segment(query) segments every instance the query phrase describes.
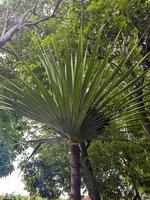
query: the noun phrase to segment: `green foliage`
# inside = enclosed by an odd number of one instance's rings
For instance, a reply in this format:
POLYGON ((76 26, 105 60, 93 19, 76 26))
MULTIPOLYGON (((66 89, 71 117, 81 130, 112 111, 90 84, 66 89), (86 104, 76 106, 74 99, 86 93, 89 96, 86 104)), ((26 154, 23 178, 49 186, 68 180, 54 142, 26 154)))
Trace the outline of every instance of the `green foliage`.
POLYGON ((64 192, 68 192, 70 187, 70 169, 69 165, 70 163, 69 161, 68 146, 64 145, 55 145, 53 144, 52 146, 48 146, 41 151, 38 157, 36 157, 27 163, 24 172, 24 181, 26 185, 26 189, 29 191, 31 196, 35 195, 35 196, 39 195, 44 198, 53 199, 57 198, 64 192))
MULTIPOLYGON (((9 94, 1 94, 1 108, 6 109, 15 110, 26 116, 34 119, 45 124, 54 129, 61 135, 78 142, 96 137, 99 133, 99 129, 103 130, 108 123, 116 115, 115 118, 125 118, 125 122, 130 116, 127 112, 123 112, 124 108, 119 104, 114 110, 112 109, 110 114, 107 106, 113 100, 119 97, 122 105, 123 101, 128 106, 128 101, 126 97, 123 96, 127 89, 133 86, 135 82, 143 76, 143 74, 136 78, 130 81, 127 85, 123 86, 123 83, 133 70, 140 65, 144 58, 143 58, 129 69, 122 73, 120 77, 117 75, 131 55, 136 46, 134 46, 126 57, 122 59, 115 69, 110 68, 109 63, 109 59, 113 50, 113 46, 101 62, 96 59, 97 50, 99 46, 99 35, 94 50, 90 58, 87 55, 87 51, 83 49, 83 40, 81 37, 81 43, 76 51, 70 51, 67 45, 64 48, 64 56, 61 58, 60 50, 55 41, 53 41, 52 46, 48 45, 47 49, 39 45, 40 56, 39 57, 41 62, 46 73, 46 78, 48 82, 48 89, 43 85, 43 81, 38 78, 32 71, 30 72, 34 81, 34 87, 30 85, 22 79, 18 80, 21 87, 1 76, 4 81, 3 87, 9 94), (5 87, 5 81, 9 86, 5 87), (105 69, 107 72, 107 78, 105 74, 105 69), (93 113, 92 118, 89 116, 93 113)), ((135 111, 138 111, 135 115, 140 114, 136 107, 135 111)), ((130 92, 127 96, 130 96, 130 92)))
POLYGON ((25 125, 23 128, 23 122, 20 123, 20 120, 18 120, 18 116, 16 114, 12 113, 12 114, 5 112, 1 112, 0 115, 1 122, 0 123, 0 150, 0 177, 6 176, 12 172, 13 171, 13 167, 12 162, 16 157, 19 154, 24 150, 23 146, 20 146, 20 143, 23 135, 22 132, 25 127, 25 125))
POLYGON ((128 141, 109 141, 97 141, 93 143, 90 147, 89 152, 96 179, 100 189, 103 199, 112 199, 116 198, 121 199, 123 195, 123 197, 129 199, 133 199, 135 195, 135 188, 137 188, 141 193, 145 193, 149 194, 149 187, 150 175, 149 171, 150 165, 150 157, 149 152, 150 144, 148 140, 126 142, 128 141))
MULTIPOLYGON (((49 118, 48 112, 52 113, 50 108, 44 107, 44 113, 39 109, 46 105, 50 106, 49 101, 45 95, 47 91, 55 97, 54 101, 59 107, 55 111, 58 116, 53 117, 57 119, 57 133, 62 134, 67 133, 67 138, 73 138, 75 140, 84 140, 95 137, 96 129, 90 126, 91 118, 95 120, 97 115, 100 118, 96 121, 101 125, 98 136, 105 136, 104 132, 110 137, 128 140, 132 142, 136 140, 135 144, 123 142, 110 142, 108 136, 108 142, 97 142, 93 143, 89 151, 99 186, 105 199, 114 198, 121 198, 120 191, 124 191, 124 195, 129 199, 134 197, 134 189, 131 174, 135 176, 137 186, 140 192, 149 193, 149 163, 148 146, 146 141, 139 141, 145 137, 142 127, 143 125, 143 119, 140 114, 137 101, 140 98, 136 96, 136 86, 137 82, 142 84, 142 94, 145 110, 149 113, 149 92, 150 88, 149 81, 150 76, 149 72, 139 76, 143 71, 145 61, 138 64, 132 71, 128 72, 128 63, 130 62, 132 67, 143 55, 143 45, 147 52, 149 51, 149 35, 148 33, 150 17, 149 13, 150 7, 149 1, 145 0, 113 0, 99 1, 91 0, 82 2, 82 7, 80 1, 63 1, 62 8, 58 13, 57 17, 42 24, 33 31, 29 30, 22 31, 5 46, 11 49, 17 57, 8 53, 0 59, 0 66, 5 66, 5 72, 8 72, 6 77, 1 69, 0 74, 6 78, 14 78, 14 74, 9 77, 10 72, 6 66, 8 66, 18 72, 19 78, 23 79, 26 83, 21 80, 15 80, 22 91, 21 97, 18 102, 22 105, 26 104, 28 112, 28 116, 32 114, 36 110, 38 119, 40 121, 39 117, 48 118, 45 122, 49 125, 49 118), (71 76, 68 76, 64 71, 69 72, 67 66, 71 65, 74 70, 76 66, 71 64, 71 58, 74 62, 79 59, 78 68, 84 63, 80 61, 80 56, 76 56, 79 34, 81 34, 81 21, 83 26, 83 35, 84 51, 87 47, 86 63, 83 72, 77 69, 76 73, 80 75, 76 79, 77 84, 72 84, 71 76), (90 87, 93 93, 99 87, 97 94, 101 100, 98 106, 99 110, 87 109, 93 107, 95 100, 82 112, 83 118, 79 120, 80 116, 80 112, 84 107, 83 101, 89 96, 88 92, 90 87), (125 61, 119 69, 118 64, 125 58, 123 39, 122 35, 131 40, 128 46, 128 52, 131 50, 135 43, 136 38, 141 36, 145 32, 144 38, 134 49, 133 54, 125 61), (122 33, 118 38, 116 45, 108 59, 102 73, 98 73, 99 66, 105 61, 108 51, 120 29, 122 29, 122 33), (93 55, 95 60, 90 66, 92 70, 87 88, 82 85, 90 60, 93 55), (98 31, 101 26, 103 26, 101 40, 97 47, 97 52, 91 53, 96 49, 95 45, 98 31), (41 38, 41 46, 32 43, 35 33, 41 38), (53 70, 58 68, 61 69, 58 74, 61 78, 55 86, 57 76, 53 76, 53 70), (53 57, 64 64, 51 62, 53 68, 49 69, 49 63, 53 57), (115 85, 125 73, 129 75, 115 87, 115 85), (42 61, 39 58, 37 52, 40 48, 45 48, 42 51, 42 61), (66 37, 69 48, 67 59, 65 53, 66 39, 66 37), (52 79, 48 81, 49 71, 55 79, 52 84, 52 79), (51 33, 57 33, 58 45, 53 45, 56 35, 51 33), (137 77, 129 87, 127 86, 133 81, 132 72, 134 72, 137 77), (61 59, 57 56, 56 47, 60 50, 61 59), (94 85, 92 81, 96 73, 98 78, 94 85), (72 85, 77 87, 76 93, 70 89, 72 85), (128 170, 122 160, 129 162, 128 170), (25 95, 29 95, 25 102, 21 100, 25 95), (76 129, 75 124, 76 119, 79 125, 79 130, 76 129), (50 89, 52 85, 58 90, 55 92, 50 89), (48 53, 46 59, 44 50, 48 53), (64 85, 65 83, 69 83, 65 89, 64 85), (55 49, 49 52, 48 48, 55 49), (81 20, 81 11, 82 10, 83 15, 81 20), (43 66, 42 62, 45 65, 46 71, 43 66), (112 79, 109 79, 114 72, 112 79), (32 103, 30 106, 25 103, 32 103), (74 138, 74 131, 77 135, 74 138), (57 64, 55 69, 53 64, 57 64), (125 189, 129 187, 129 192, 125 189), (37 102, 38 97, 41 101, 37 102), (67 65, 66 66, 64 60, 66 60, 67 65), (44 89, 41 89, 41 83, 44 89), (70 110, 68 115, 68 106, 70 110), (105 126, 102 125, 105 120, 105 126), (78 102, 79 98, 82 103, 78 102), (75 109, 74 116, 72 114, 75 109), (97 150, 97 145, 100 150, 97 150), (33 97, 36 93, 37 96, 33 97)), ((36 126, 34 122, 28 121, 30 128, 26 126, 26 122, 22 121, 23 118, 19 118, 20 123, 10 120, 12 116, 7 117, 8 124, 0 123, 1 132, 7 125, 8 145, 9 150, 1 151, 0 155, 8 158, 0 160, 6 171, 6 167, 15 157, 15 155, 21 152, 21 147, 17 144, 23 135, 23 131, 16 130, 21 126, 21 129, 29 129, 36 126), (11 128, 9 128, 9 120, 11 121, 11 128)), ((21 5, 18 13, 21 14, 24 6, 29 6, 28 2, 20 1, 21 5)), ((12 98, 9 103, 19 97, 10 91, 12 98)), ((49 134, 41 132, 41 137, 47 137, 49 134)), ((6 5, 2 4, 0 8, 2 12, 6 5)), ((16 89, 16 86, 10 84, 11 89, 16 89)), ((10 8, 14 3, 16 1, 10 1, 10 8)), ((1 19, 1 26, 4 22, 3 17, 1 19)), ((55 166, 60 164, 53 161, 55 166)), ((48 158, 42 162, 47 163, 48 158)), ((14 104, 13 110, 16 108, 16 104, 14 104)), ((25 178, 29 179, 30 176, 25 178)))
POLYGON ((38 197, 33 198, 33 197, 19 195, 9 194, 4 194, 6 195, 1 195, 0 198, 0 200, 33 200, 31 199, 38 200, 44 200, 44 198, 38 197))

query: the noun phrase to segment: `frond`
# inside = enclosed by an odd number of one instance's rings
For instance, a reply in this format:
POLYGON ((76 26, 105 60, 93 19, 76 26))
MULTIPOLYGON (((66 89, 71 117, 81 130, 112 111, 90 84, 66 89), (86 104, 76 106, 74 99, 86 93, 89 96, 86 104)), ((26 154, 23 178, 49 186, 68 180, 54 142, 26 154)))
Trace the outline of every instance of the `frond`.
MULTIPOLYGON (((82 41, 77 51, 71 51, 66 43, 66 46, 62 56, 56 41, 53 41, 52 47, 48 44, 46 49, 39 42, 37 42, 39 49, 39 57, 45 70, 48 82, 48 87, 29 69, 36 87, 34 87, 18 77, 18 85, 1 76, 1 91, 5 90, 7 93, 0 92, 0 108, 3 109, 15 110, 23 115, 34 119, 43 123, 56 130, 63 137, 80 142, 88 139, 92 139, 105 132, 105 128, 114 120, 119 120, 125 123, 127 120, 137 118, 141 112, 139 109, 138 105, 135 101, 137 97, 133 97, 133 94, 142 88, 133 89, 136 81, 141 79, 147 72, 144 72, 134 79, 126 84, 124 84, 133 70, 139 66, 145 58, 145 57, 140 60, 120 76, 117 75, 131 56, 136 46, 136 44, 131 50, 127 56, 113 69, 110 65, 109 60, 113 51, 114 46, 117 41, 118 35, 116 40, 102 61, 97 60, 97 51, 100 42, 100 38, 97 39, 93 53, 89 58, 87 55, 87 50, 83 51, 82 41), (116 106, 114 102, 119 102, 116 106), (132 96, 132 100, 128 99, 132 96)), ((148 81, 146 84, 142 86, 143 88, 150 84, 148 81)))

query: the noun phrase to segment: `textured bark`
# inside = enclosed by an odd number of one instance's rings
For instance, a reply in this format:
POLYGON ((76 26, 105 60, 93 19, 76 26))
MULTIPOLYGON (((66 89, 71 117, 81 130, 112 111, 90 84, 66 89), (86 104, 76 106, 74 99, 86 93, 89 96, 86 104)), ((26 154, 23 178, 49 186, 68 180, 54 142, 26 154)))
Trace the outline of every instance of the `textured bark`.
POLYGON ((136 195, 133 200, 142 200, 138 192, 138 194, 137 194, 136 192, 136 195))
POLYGON ((90 198, 92 199, 90 200, 100 200, 100 196, 97 184, 95 178, 93 174, 92 168, 90 163, 90 159, 89 161, 88 156, 87 149, 84 142, 83 141, 80 145, 81 149, 82 163, 84 173, 84 177, 86 182, 86 185, 88 189, 90 198))
POLYGON ((6 43, 12 39, 13 35, 19 31, 19 25, 18 24, 13 27, 2 36, 0 38, 0 47, 4 46, 6 43))
POLYGON ((70 196, 71 200, 80 200, 81 196, 80 198, 80 187, 81 183, 80 172, 80 149, 78 144, 71 144, 71 189, 70 196))
MULTIPOLYGON (((29 28, 37 25, 54 17, 62 1, 63 0, 58 0, 56 3, 55 7, 51 15, 49 16, 44 16, 42 17, 38 20, 30 22, 29 20, 34 13, 38 3, 40 2, 37 0, 35 4, 32 8, 28 10, 24 13, 22 18, 20 19, 18 18, 17 22, 14 26, 7 30, 7 27, 5 26, 3 31, 0 37, 0 47, 3 47, 7 42, 11 40, 13 36, 21 30, 22 30, 27 27, 29 27, 29 28)), ((6 24, 7 26, 7 23, 6 24)))
POLYGON ((135 190, 136 196, 135 194, 134 200, 142 200, 142 199, 139 192, 138 191, 138 190, 135 183, 133 183, 133 186, 135 190))

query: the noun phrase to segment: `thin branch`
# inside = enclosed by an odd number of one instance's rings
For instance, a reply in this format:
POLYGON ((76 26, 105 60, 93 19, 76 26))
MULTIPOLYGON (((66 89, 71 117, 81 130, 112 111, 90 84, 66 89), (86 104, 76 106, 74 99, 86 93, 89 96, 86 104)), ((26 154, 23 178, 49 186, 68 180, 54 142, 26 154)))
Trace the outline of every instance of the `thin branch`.
POLYGON ((27 21, 35 11, 36 8, 39 2, 39 0, 37 0, 34 6, 30 9, 26 11, 21 20, 22 23, 24 20, 25 24, 27 21))
POLYGON ((32 152, 31 154, 27 159, 28 162, 32 156, 33 156, 37 153, 40 148, 42 144, 42 143, 39 142, 32 152))
POLYGON ((49 20, 49 19, 54 17, 56 13, 56 11, 57 11, 60 4, 61 4, 62 0, 58 0, 58 2, 57 2, 55 7, 51 15, 50 16, 46 16, 41 19, 34 22, 26 23, 25 27, 26 26, 29 27, 34 26, 42 22, 49 20))
POLYGON ((4 26, 1 36, 3 36, 6 32, 8 21, 8 13, 9 13, 7 9, 5 19, 4 18, 5 23, 4 21, 4 26))
POLYGON ((12 36, 19 31, 19 27, 18 24, 14 26, 10 29, 9 28, 9 32, 8 30, 4 35, 0 37, 0 47, 4 46, 7 42, 11 40, 12 36))
POLYGON ((58 142, 63 142, 63 144, 65 140, 63 139, 65 138, 60 137, 56 137, 54 138, 40 139, 31 140, 27 140, 26 143, 39 143, 44 144, 44 143, 48 144, 58 142))
POLYGON ((1 50, 8 53, 12 55, 18 60, 19 60, 18 56, 11 50, 7 48, 3 47, 0 47, 1 50))
POLYGON ((9 15, 8 20, 9 20, 11 16, 12 18, 13 14, 16 15, 14 14, 20 2, 20 0, 16 0, 18 1, 14 2, 14 5, 13 5, 9 15))
POLYGON ((35 12, 37 6, 39 2, 39 0, 37 0, 33 7, 25 12, 22 18, 17 20, 17 23, 0 37, 0 47, 4 46, 7 42, 11 40, 14 34, 16 34, 19 30, 24 28, 27 27, 37 26, 38 24, 47 20, 49 20, 49 19, 54 17, 58 9, 60 4, 61 4, 62 0, 58 0, 51 15, 50 16, 46 16, 36 21, 30 22, 28 22, 28 20, 35 12))

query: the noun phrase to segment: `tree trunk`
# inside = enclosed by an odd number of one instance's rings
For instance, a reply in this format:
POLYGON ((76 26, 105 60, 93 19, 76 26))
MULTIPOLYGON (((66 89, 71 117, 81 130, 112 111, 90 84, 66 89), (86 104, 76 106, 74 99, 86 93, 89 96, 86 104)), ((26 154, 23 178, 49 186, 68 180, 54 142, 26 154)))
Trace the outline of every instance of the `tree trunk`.
POLYGON ((142 200, 142 199, 138 190, 136 186, 136 184, 132 176, 131 175, 131 180, 134 188, 135 190, 135 194, 136 194, 133 200, 142 200))
POLYGON ((80 149, 78 144, 71 144, 71 150, 70 148, 71 152, 71 189, 70 196, 71 200, 80 200, 80 187, 81 183, 80 172, 80 149))
POLYGON ((87 149, 84 142, 83 141, 80 145, 81 149, 82 160, 82 164, 84 172, 84 176, 86 181, 86 183, 89 193, 89 197, 90 195, 91 200, 100 200, 100 197, 99 192, 95 178, 93 174, 92 169, 90 162, 90 159, 89 161, 88 156, 87 149))

